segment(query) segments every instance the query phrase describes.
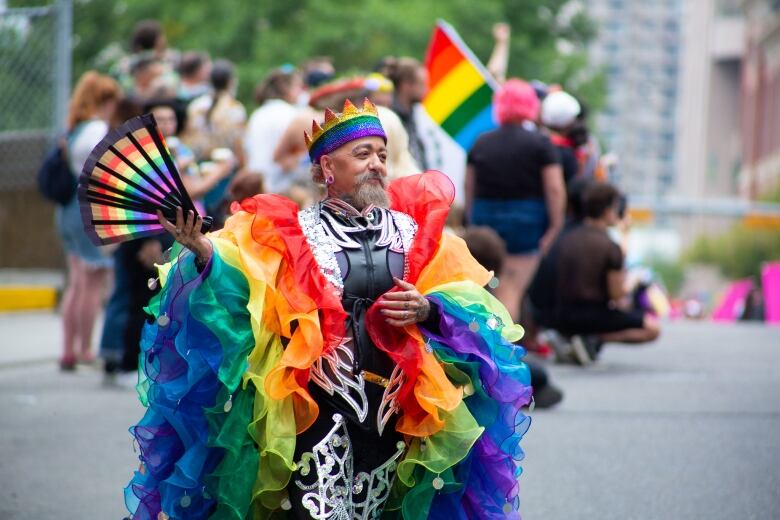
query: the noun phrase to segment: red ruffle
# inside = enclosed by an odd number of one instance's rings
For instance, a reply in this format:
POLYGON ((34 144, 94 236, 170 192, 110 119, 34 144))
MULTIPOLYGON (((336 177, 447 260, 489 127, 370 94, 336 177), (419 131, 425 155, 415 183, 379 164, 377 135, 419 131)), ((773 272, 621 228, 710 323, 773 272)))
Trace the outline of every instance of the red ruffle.
MULTIPOLYGON (((423 173, 398 179, 390 184, 389 191, 392 209, 408 214, 414 219, 418 227, 411 250, 408 253, 409 272, 406 281, 415 284, 422 270, 437 251, 448 214, 455 195, 455 189, 451 180, 439 171, 428 171, 423 173)), ((398 400, 403 412, 399 429, 420 431, 426 429, 418 427, 430 414, 420 406, 414 394, 414 389, 422 364, 422 353, 418 341, 406 330, 387 324, 377 305, 373 305, 367 312, 366 322, 367 330, 375 345, 390 356, 401 368, 407 377, 398 395, 398 400)), ((394 288, 387 292, 396 292, 401 289, 394 288)))
POLYGON ((231 211, 242 210, 252 214, 260 215, 271 225, 264 225, 257 219, 253 222, 252 235, 257 243, 269 248, 279 244, 279 251, 285 259, 280 268, 277 288, 282 294, 284 299, 295 312, 305 313, 312 311, 312 301, 318 310, 326 349, 332 348, 340 342, 344 335, 346 315, 341 303, 339 293, 327 280, 321 272, 300 226, 298 220, 298 206, 292 201, 276 194, 261 194, 233 204, 231 211), (276 236, 283 241, 280 245, 276 236))

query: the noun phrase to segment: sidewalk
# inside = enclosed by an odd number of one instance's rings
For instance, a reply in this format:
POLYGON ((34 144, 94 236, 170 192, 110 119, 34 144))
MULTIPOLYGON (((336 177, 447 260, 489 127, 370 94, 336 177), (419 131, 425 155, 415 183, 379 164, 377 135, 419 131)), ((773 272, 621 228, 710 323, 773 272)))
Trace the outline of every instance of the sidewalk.
POLYGON ((56 308, 60 293, 65 284, 65 275, 63 271, 38 269, 0 269, 0 313, 11 311, 36 310, 52 310, 56 308))

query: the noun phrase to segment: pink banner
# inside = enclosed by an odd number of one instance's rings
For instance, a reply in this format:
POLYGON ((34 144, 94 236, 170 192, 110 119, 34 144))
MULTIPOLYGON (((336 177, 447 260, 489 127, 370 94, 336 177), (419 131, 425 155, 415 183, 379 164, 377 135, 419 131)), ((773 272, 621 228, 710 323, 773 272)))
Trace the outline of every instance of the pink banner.
POLYGON ((765 263, 762 269, 762 279, 763 295, 765 310, 765 320, 767 323, 780 324, 780 262, 765 263))
POLYGON ((730 284, 720 302, 712 314, 712 319, 716 321, 731 322, 738 320, 743 312, 746 300, 753 287, 753 280, 750 278, 736 281, 730 284))

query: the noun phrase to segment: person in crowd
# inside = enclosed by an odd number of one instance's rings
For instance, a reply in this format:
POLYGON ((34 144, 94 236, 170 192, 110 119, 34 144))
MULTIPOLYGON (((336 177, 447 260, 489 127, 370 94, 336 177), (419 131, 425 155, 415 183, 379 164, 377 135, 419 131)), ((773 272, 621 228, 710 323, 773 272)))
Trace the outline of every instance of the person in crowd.
POLYGON ((559 89, 547 95, 541 103, 541 122, 550 132, 550 138, 558 151, 566 185, 578 175, 580 169, 576 154, 577 146, 568 134, 577 124, 577 118, 581 111, 580 104, 573 96, 559 89))
MULTIPOLYGON (((198 163, 194 152, 178 137, 181 126, 177 108, 181 104, 178 100, 171 98, 167 99, 151 100, 145 105, 144 112, 153 114, 160 130, 173 157, 178 170, 181 174, 181 180, 187 192, 197 205, 202 204, 200 200, 220 182, 229 176, 235 165, 234 160, 228 156, 221 160, 198 163)), ((205 212, 205 208, 201 206, 199 210, 205 212)))
POLYGON ((315 56, 305 61, 301 66, 305 88, 309 90, 317 88, 333 79, 336 72, 333 63, 333 59, 329 56, 315 56))
POLYGON ((162 86, 161 82, 164 72, 164 66, 160 60, 152 56, 148 56, 137 59, 131 68, 132 84, 126 95, 131 98, 137 103, 142 104, 156 95, 162 86))
POLYGON ((372 73, 365 77, 364 84, 365 90, 361 93, 360 98, 366 97, 376 105, 380 120, 388 136, 388 153, 387 166, 388 178, 392 180, 402 176, 420 173, 421 169, 416 163, 409 150, 409 138, 403 123, 400 118, 391 108, 393 100, 394 85, 389 79, 378 73, 372 73))
POLYGON ((158 213, 161 225, 177 239, 160 296, 151 303, 156 319, 145 328, 142 366, 147 375, 148 411, 133 431, 141 447, 141 467, 127 487, 126 502, 134 518, 202 517, 223 512, 238 518, 284 516, 298 519, 379 517, 387 510, 434 511, 443 516, 496 519, 519 516, 520 443, 531 422, 520 410, 531 401, 530 378, 517 342, 523 333, 499 302, 482 289, 491 275, 471 257, 462 239, 442 231, 455 192, 445 174, 428 172, 386 183, 386 137, 374 106, 366 99, 360 109, 347 101, 341 113, 326 109, 325 119, 313 123, 304 140, 310 154, 312 179, 326 188, 327 198, 305 209, 278 195, 258 195, 242 202, 219 233, 201 234, 202 217, 179 210, 173 223, 158 213))
POLYGON ((255 89, 255 100, 258 106, 250 116, 243 142, 246 160, 245 169, 248 174, 253 174, 261 177, 264 193, 284 193, 292 186, 294 179, 283 167, 274 160, 274 153, 286 130, 299 112, 296 103, 303 88, 301 76, 297 71, 279 68, 270 72, 255 89))
POLYGON ((416 59, 409 57, 384 59, 383 69, 379 71, 393 82, 395 89, 392 108, 400 118, 409 138, 409 150, 417 165, 424 169, 428 168, 425 147, 416 122, 414 112, 415 106, 423 100, 428 90, 428 74, 424 66, 416 59))
POLYGON ((125 55, 111 70, 111 74, 119 81, 121 87, 127 92, 131 90, 133 83, 132 71, 139 60, 151 58, 159 62, 162 72, 157 82, 174 89, 178 79, 176 71, 179 61, 179 56, 178 52, 168 47, 168 42, 162 26, 157 20, 143 20, 134 26, 129 45, 129 54, 125 55))
MULTIPOLYGON (((506 248, 504 242, 496 232, 488 227, 473 226, 464 230, 461 235, 465 242, 471 255, 486 269, 493 272, 494 277, 500 277, 506 255, 506 248)), ((528 359, 526 363, 530 369, 531 381, 535 405, 540 408, 549 408, 560 402, 563 398, 563 392, 551 383, 548 373, 542 364, 528 359)), ((522 342, 525 347, 528 329, 522 342)), ((492 293, 493 291, 489 284, 487 290, 492 293)))
POLYGON ((471 225, 487 226, 495 230, 505 242, 508 252, 500 284, 495 293, 515 320, 519 319, 522 296, 536 267, 539 253, 547 250, 562 227, 564 222, 565 190, 557 154, 549 139, 527 124, 538 117, 539 103, 533 88, 521 79, 510 79, 494 95, 494 106, 500 127, 479 137, 469 153, 465 185, 466 212, 471 225))
POLYGON ((196 51, 189 51, 182 54, 178 67, 179 81, 177 92, 177 98, 186 104, 199 97, 208 94, 211 89, 210 80, 212 65, 211 57, 207 53, 196 51))
MULTIPOLYGON (((231 174, 241 168, 244 162, 242 143, 246 124, 246 112, 242 103, 236 99, 237 80, 235 76, 233 64, 226 60, 217 60, 213 66, 210 77, 211 91, 192 101, 187 109, 187 127, 180 135, 182 141, 192 149, 198 163, 231 162, 236 166, 231 174)), ((219 224, 227 213, 226 193, 230 182, 230 178, 224 178, 202 198, 208 212, 219 224)))
POLYGON ((193 150, 198 161, 211 160, 214 149, 225 148, 231 151, 238 159, 239 163, 243 162, 243 147, 242 143, 246 122, 246 111, 242 103, 236 99, 237 81, 233 64, 227 60, 220 59, 214 63, 210 73, 210 85, 209 92, 198 97, 189 104, 187 111, 187 125, 180 138, 193 150))
MULTIPOLYGON (((63 330, 63 342, 60 366, 63 370, 73 370, 77 362, 91 362, 94 358, 92 347, 92 333, 112 264, 112 257, 91 242, 84 229, 78 199, 75 195, 66 205, 56 207, 56 219, 57 227, 67 259, 67 284, 61 303, 63 330)), ((79 79, 70 101, 67 123, 68 130, 67 153, 70 169, 74 176, 78 176, 94 147, 109 131, 108 123, 112 118, 122 93, 118 83, 111 78, 89 70, 79 79)))
POLYGON ((581 224, 585 216, 583 206, 583 192, 595 181, 584 177, 580 177, 573 180, 567 188, 566 221, 563 229, 546 253, 542 256, 529 286, 523 305, 523 311, 520 322, 526 331, 525 342, 529 349, 533 345, 538 345, 541 339, 539 333, 544 331, 549 345, 554 351, 559 360, 572 358, 572 345, 567 342, 556 332, 557 290, 557 265, 561 239, 567 233, 581 224))
POLYGON ((554 328, 556 306, 555 302, 557 273, 557 261, 560 243, 563 236, 568 232, 582 224, 584 219, 583 196, 584 192, 594 181, 587 178, 577 178, 567 187, 566 221, 563 229, 546 253, 541 259, 528 290, 528 295, 533 308, 533 317, 536 322, 543 327, 554 328))
MULTIPOLYGON (((584 343, 584 335, 598 343, 644 343, 654 341, 660 335, 660 327, 656 318, 642 309, 626 309, 631 292, 626 285, 626 273, 624 265, 625 251, 608 235, 608 229, 620 222, 621 195, 616 189, 608 183, 593 183, 586 188, 583 195, 584 222, 561 237, 558 251, 556 297, 557 308, 556 325, 561 332, 573 336, 573 342, 584 343)), ((587 343, 584 348, 590 354, 587 343)))
MULTIPOLYGON (((129 345, 125 336, 130 312, 131 292, 140 288, 130 285, 130 271, 126 270, 127 266, 125 253, 131 244, 135 247, 134 241, 126 244, 120 244, 113 253, 114 263, 112 293, 106 306, 99 351, 104 363, 105 385, 119 384, 129 386, 134 385, 140 347, 136 345, 129 345), (120 382, 117 377, 126 375, 120 382)), ((108 125, 112 129, 117 128, 126 121, 143 113, 143 107, 131 97, 124 97, 117 104, 108 125)))
POLYGON ((568 133, 568 136, 576 150, 575 153, 578 163, 578 176, 588 178, 599 180, 605 180, 603 171, 599 171, 604 167, 601 163, 601 150, 597 137, 590 132, 588 125, 588 118, 589 112, 586 104, 582 100, 578 99, 580 107, 580 111, 574 123, 568 133))

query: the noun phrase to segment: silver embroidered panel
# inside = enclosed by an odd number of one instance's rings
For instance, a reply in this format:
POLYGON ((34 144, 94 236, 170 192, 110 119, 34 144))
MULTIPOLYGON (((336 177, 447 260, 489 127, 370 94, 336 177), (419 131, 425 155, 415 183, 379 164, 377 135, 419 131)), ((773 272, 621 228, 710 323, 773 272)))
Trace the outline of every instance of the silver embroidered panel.
POLYGON ((354 354, 351 348, 352 337, 345 337, 338 346, 327 353, 320 356, 312 365, 310 374, 311 380, 324 390, 330 395, 337 393, 354 409, 361 424, 368 415, 368 402, 365 390, 365 383, 364 378, 353 376, 354 354))
POLYGON ((406 377, 401 368, 400 365, 396 365, 390 377, 389 382, 384 391, 377 413, 377 418, 378 432, 380 436, 383 434, 384 429, 392 415, 400 411, 400 407, 397 401, 397 397, 404 382, 406 377))
POLYGON ((322 211, 320 215, 325 231, 335 242, 338 252, 342 249, 359 249, 363 246, 351 236, 367 229, 381 232, 376 243, 376 247, 388 247, 392 252, 404 253, 405 249, 404 235, 397 226, 393 213, 403 214, 376 207, 374 214, 380 215, 376 222, 365 225, 356 224, 350 225, 327 211, 322 211))
POLYGON ((366 520, 379 518, 390 492, 399 460, 405 450, 404 441, 399 441, 396 452, 383 464, 369 473, 363 472, 354 475, 354 455, 352 445, 344 419, 340 414, 333 414, 334 425, 325 438, 314 446, 313 451, 303 453, 297 465, 300 477, 294 480, 295 485, 304 492, 302 504, 315 520, 366 520))

